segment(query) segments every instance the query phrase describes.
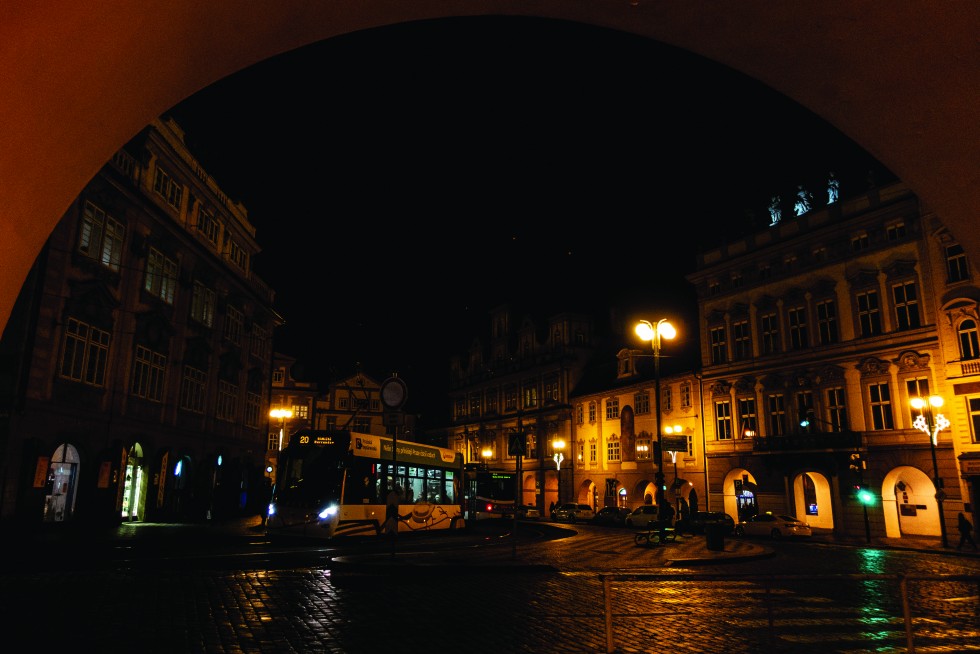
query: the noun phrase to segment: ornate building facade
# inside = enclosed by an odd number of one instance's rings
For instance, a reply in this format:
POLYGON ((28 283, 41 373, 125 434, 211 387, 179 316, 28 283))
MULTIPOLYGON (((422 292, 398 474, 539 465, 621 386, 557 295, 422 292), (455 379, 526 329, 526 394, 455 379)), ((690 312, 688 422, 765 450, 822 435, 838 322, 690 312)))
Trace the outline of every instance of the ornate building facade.
POLYGON ((768 229, 699 255, 697 270, 688 276, 698 293, 706 419, 704 423, 711 501, 736 518, 767 511, 794 514, 816 527, 856 536, 947 535, 959 511, 971 512, 976 507, 980 456, 980 352, 977 345, 978 282, 955 236, 900 183, 810 209, 787 220, 774 221, 768 229), (942 409, 916 409, 914 400, 937 395, 945 399, 942 409))
POLYGON ((590 485, 574 482, 571 464, 560 469, 555 456, 570 464, 573 439, 573 416, 569 399, 596 347, 593 322, 590 317, 569 313, 553 314, 541 325, 525 314, 517 325, 512 307, 500 305, 490 313, 490 340, 475 339, 465 358, 455 356, 450 362, 452 419, 448 437, 449 446, 462 453, 467 465, 484 465, 496 470, 515 471, 520 466, 520 504, 537 507, 544 513, 551 505, 569 501, 592 502, 593 490, 590 485), (559 469, 563 483, 559 488, 559 469))
POLYGON ((114 155, 69 207, 30 271, 0 344, 4 412, 0 429, 2 518, 35 522, 216 519, 259 508, 268 418, 272 335, 281 320, 273 308, 274 292, 252 272, 251 259, 260 250, 244 207, 229 200, 185 146, 180 126, 166 118, 154 121, 114 155))

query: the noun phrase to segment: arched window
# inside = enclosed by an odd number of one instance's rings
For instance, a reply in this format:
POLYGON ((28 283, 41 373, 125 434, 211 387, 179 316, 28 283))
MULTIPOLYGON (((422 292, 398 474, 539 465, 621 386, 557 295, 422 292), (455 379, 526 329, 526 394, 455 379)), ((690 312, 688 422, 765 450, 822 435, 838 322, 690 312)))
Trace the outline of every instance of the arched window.
POLYGON ((978 329, 975 321, 971 319, 967 319, 960 323, 958 331, 961 358, 965 360, 980 358, 980 340, 978 340, 978 329))

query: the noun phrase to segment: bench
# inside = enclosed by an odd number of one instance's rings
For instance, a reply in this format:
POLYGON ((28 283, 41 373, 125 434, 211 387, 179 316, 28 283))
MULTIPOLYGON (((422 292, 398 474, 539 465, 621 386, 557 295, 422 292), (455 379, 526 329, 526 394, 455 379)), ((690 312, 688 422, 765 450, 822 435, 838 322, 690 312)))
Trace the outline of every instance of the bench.
POLYGON ((663 529, 657 527, 653 527, 647 530, 634 532, 634 543, 639 546, 652 546, 661 544, 661 534, 663 531, 663 541, 676 541, 677 534, 674 528, 670 527, 663 529))

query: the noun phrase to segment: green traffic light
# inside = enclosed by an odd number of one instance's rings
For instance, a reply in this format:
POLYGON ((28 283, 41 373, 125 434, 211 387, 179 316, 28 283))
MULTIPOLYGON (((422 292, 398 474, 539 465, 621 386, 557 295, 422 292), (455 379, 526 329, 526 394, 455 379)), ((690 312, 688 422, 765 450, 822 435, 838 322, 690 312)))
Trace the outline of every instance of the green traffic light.
POLYGON ((857 497, 859 502, 865 505, 873 505, 875 502, 875 498, 873 493, 867 489, 863 488, 858 488, 857 493, 857 497))

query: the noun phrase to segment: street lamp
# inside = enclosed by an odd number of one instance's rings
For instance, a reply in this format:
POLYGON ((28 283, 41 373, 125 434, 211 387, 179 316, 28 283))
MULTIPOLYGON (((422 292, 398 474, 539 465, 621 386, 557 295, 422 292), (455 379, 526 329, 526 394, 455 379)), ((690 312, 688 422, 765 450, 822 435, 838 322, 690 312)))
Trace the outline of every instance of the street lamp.
POLYGON ((294 415, 291 409, 276 408, 278 409, 271 409, 269 413, 270 417, 280 419, 279 446, 279 450, 281 451, 283 447, 284 431, 284 424, 286 419, 291 419, 294 415))
POLYGON ((560 468, 564 458, 563 451, 565 447, 565 443, 564 440, 560 438, 552 441, 552 447, 554 451, 553 458, 556 464, 557 482, 557 504, 561 505, 562 501, 560 490, 561 484, 560 468))
MULTIPOLYGON (((654 324, 646 320, 640 320, 635 329, 636 334, 643 340, 650 340, 654 357, 655 373, 655 404, 658 439, 661 439, 661 401, 660 378, 660 361, 661 339, 665 338, 671 341, 676 335, 676 329, 664 318, 654 324)), ((656 484, 656 497, 658 505, 662 500, 664 491, 663 458, 663 448, 660 446, 656 461, 658 468, 655 478, 656 484)))
MULTIPOLYGON (((679 508, 680 486, 678 479, 677 460, 677 455, 678 451, 674 445, 670 451, 673 464, 674 479, 673 486, 675 493, 675 505, 678 510, 679 508)), ((668 425, 664 427, 664 434, 671 436, 675 435, 679 436, 683 434, 683 431, 680 425, 668 425)))
POLYGON ((481 455, 483 462, 484 470, 489 470, 489 461, 493 455, 493 451, 491 447, 485 446, 481 451, 481 455))
POLYGON ((943 479, 939 476, 936 452, 937 437, 939 432, 950 427, 951 423, 942 413, 933 413, 933 407, 940 409, 944 402, 943 398, 937 395, 933 395, 925 399, 918 397, 911 398, 910 403, 913 408, 920 412, 912 424, 915 428, 927 434, 929 438, 936 493, 935 497, 938 509, 940 526, 942 547, 949 547, 948 543, 943 506, 945 496, 943 479))

